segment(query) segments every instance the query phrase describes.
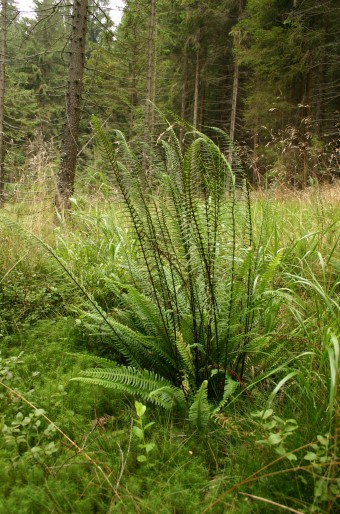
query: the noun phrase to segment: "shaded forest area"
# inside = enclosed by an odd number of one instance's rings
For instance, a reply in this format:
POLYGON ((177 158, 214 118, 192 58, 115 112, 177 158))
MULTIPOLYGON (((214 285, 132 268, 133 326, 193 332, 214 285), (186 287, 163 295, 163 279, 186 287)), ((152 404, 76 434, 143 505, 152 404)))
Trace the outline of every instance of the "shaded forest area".
MULTIPOLYGON (((316 181, 330 181, 338 175, 339 161, 338 153, 340 80, 339 33, 340 9, 335 0, 279 0, 203 0, 127 0, 119 27, 115 27, 110 19, 108 3, 89 2, 86 37, 84 86, 82 93, 80 139, 77 148, 81 183, 91 182, 91 167, 95 174, 99 169, 90 126, 91 115, 96 114, 109 130, 120 129, 130 142, 145 140, 158 133, 154 105, 163 112, 171 112, 185 120, 196 129, 209 133, 209 127, 217 127, 225 131, 237 144, 251 183, 258 188, 270 183, 301 187, 316 181)), ((15 186, 33 176, 39 159, 57 162, 65 118, 65 100, 74 16, 71 5, 60 2, 54 4, 49 0, 35 1, 36 16, 33 20, 22 16, 14 2, 2 0, 2 52, 0 82, 0 114, 4 129, 0 147, 1 161, 1 197, 10 198, 15 186)))

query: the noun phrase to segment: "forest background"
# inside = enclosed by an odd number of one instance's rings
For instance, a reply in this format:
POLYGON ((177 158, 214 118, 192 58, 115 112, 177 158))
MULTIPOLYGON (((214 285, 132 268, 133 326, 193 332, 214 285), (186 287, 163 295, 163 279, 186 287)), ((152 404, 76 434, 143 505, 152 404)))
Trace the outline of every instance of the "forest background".
MULTIPOLYGON (((145 136, 145 124, 151 133, 157 133, 153 103, 162 111, 170 111, 189 122, 195 128, 209 132, 209 127, 219 127, 238 143, 250 181, 256 187, 269 183, 279 182, 298 187, 305 186, 314 180, 330 180, 339 173, 337 146, 339 123, 339 8, 336 1, 274 1, 270 0, 170 1, 145 2, 141 1, 126 1, 121 22, 117 27, 113 24, 108 3, 90 3, 86 42, 85 70, 79 150, 80 177, 84 177, 84 163, 96 165, 89 119, 95 113, 107 127, 122 130, 130 141, 145 136)), ((4 107, 4 131, 2 185, 9 198, 15 184, 32 175, 29 162, 38 147, 49 146, 48 153, 53 160, 57 156, 65 117, 65 93, 69 56, 71 6, 63 2, 35 2, 36 18, 26 18, 17 6, 9 2, 7 10, 6 73, 4 107)))

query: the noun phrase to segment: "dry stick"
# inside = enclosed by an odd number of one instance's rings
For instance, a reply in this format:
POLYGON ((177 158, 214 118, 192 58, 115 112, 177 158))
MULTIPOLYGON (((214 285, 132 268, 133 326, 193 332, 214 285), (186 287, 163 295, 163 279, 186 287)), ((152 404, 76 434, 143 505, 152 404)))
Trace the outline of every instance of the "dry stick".
POLYGON ((250 494, 242 492, 239 493, 250 498, 262 501, 269 504, 276 506, 284 510, 291 512, 295 514, 303 514, 302 512, 278 503, 268 499, 257 496, 250 494))
MULTIPOLYGON (((99 464, 95 461, 92 458, 89 454, 85 452, 56 425, 53 421, 44 414, 41 416, 47 421, 54 426, 57 431, 76 449, 79 455, 83 455, 88 461, 94 465, 97 470, 101 473, 105 480, 109 485, 113 492, 119 497, 117 490, 114 487, 109 480, 106 474, 99 464)), ((7 385, 0 381, 0 385, 22 400, 34 410, 37 411, 38 409, 37 407, 19 393, 7 385)))
MULTIPOLYGON (((207 512, 222 500, 223 498, 236 489, 244 485, 262 478, 265 478, 289 472, 300 471, 308 471, 314 467, 314 463, 307 466, 299 466, 265 474, 257 476, 262 472, 271 467, 282 460, 286 458, 288 454, 294 454, 294 453, 309 447, 313 442, 307 444, 293 450, 271 462, 254 473, 240 482, 236 484, 223 493, 201 513, 204 514, 207 512)), ((320 463, 317 465, 321 467, 324 466, 331 465, 336 466, 340 463, 335 462, 329 463, 320 463)), ((314 441, 315 444, 318 441, 314 441)))
POLYGON ((0 285, 4 280, 15 267, 28 255, 28 252, 25 254, 13 265, 12 266, 1 278, 0 281, 0 285))
POLYGON ((130 428, 130 434, 128 446, 125 459, 124 460, 124 455, 119 444, 117 442, 122 458, 121 470, 116 482, 115 490, 117 491, 119 487, 127 462, 128 457, 130 452, 132 438, 133 420, 132 418, 130 428))
MULTIPOLYGON (((204 514, 210 510, 232 491, 244 485, 255 481, 259 479, 272 477, 277 475, 281 475, 285 473, 288 473, 300 471, 304 471, 310 473, 314 476, 316 476, 319 478, 325 479, 325 477, 317 474, 313 472, 314 464, 311 464, 306 466, 297 466, 293 468, 289 468, 282 470, 277 471, 258 476, 252 475, 241 482, 233 486, 225 492, 204 510, 201 514, 204 514)), ((340 463, 335 462, 318 463, 318 467, 333 466, 340 466, 340 463)), ((309 446, 311 443, 305 446, 309 446)), ((334 480, 332 479, 326 479, 329 480, 334 480)), ((274 462, 270 464, 271 466, 274 462)), ((240 492, 242 494, 246 494, 241 492, 240 492)))

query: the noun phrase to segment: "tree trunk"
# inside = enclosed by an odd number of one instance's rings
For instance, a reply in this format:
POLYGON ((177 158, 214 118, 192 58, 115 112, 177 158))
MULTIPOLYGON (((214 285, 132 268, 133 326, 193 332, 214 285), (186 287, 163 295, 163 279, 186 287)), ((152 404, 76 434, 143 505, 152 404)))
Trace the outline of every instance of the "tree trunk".
POLYGON ((235 57, 234 70, 233 80, 232 101, 231 109, 230 124, 230 134, 229 134, 231 141, 234 141, 235 137, 236 116, 237 110, 238 87, 239 83, 239 67, 236 59, 235 57))
MULTIPOLYGON (((183 59, 184 66, 183 70, 182 83, 181 106, 181 119, 186 121, 187 111, 188 89, 188 65, 187 44, 184 48, 183 59)), ((180 129, 180 133, 179 137, 182 151, 184 147, 184 130, 182 126, 180 129)))
POLYGON ((88 0, 74 0, 73 6, 71 44, 68 83, 66 95, 66 103, 65 116, 61 149, 61 158, 55 202, 56 207, 59 213, 70 208, 70 199, 74 193, 75 173, 78 149, 78 136, 81 113, 81 99, 85 59, 85 51, 86 33, 88 0))
POLYGON ((196 65, 195 76, 194 97, 193 118, 193 128, 197 130, 198 112, 199 90, 200 68, 200 55, 199 38, 198 40, 196 54, 196 65))
POLYGON ((134 122, 135 110, 138 104, 137 82, 136 67, 136 63, 134 57, 132 62, 129 66, 130 74, 129 73, 131 86, 130 97, 129 118, 128 135, 129 141, 132 141, 134 134, 134 122))
POLYGON ((155 42, 155 28, 156 6, 156 0, 150 0, 150 11, 149 26, 148 49, 147 79, 146 90, 145 120, 146 127, 150 130, 152 130, 152 126, 153 112, 154 109, 151 103, 153 97, 154 83, 154 64, 155 42))
POLYGON ((1 3, 2 8, 1 15, 1 29, 0 52, 0 207, 4 204, 5 182, 4 157, 5 154, 4 143, 4 106, 5 84, 5 64, 6 42, 6 37, 7 15, 6 17, 7 0, 2 0, 1 3))
POLYGON ((316 134, 320 137, 322 133, 323 116, 324 100, 325 78, 325 52, 324 48, 321 52, 320 60, 318 67, 318 84, 316 106, 316 111, 315 115, 316 125, 316 134))
POLYGON ((205 110, 204 112, 205 102, 205 94, 206 92, 205 81, 201 81, 200 103, 200 107, 199 124, 198 129, 201 131, 203 129, 205 120, 204 121, 205 110))

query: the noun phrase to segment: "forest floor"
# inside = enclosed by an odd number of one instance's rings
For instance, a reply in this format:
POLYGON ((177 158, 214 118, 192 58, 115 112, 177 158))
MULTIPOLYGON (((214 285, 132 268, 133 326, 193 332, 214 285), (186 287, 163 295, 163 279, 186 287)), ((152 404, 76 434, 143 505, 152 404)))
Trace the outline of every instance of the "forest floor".
POLYGON ((12 203, 1 213, 0 288, 0 514, 87 513, 156 513, 160 514, 225 513, 340 513, 339 340, 340 255, 339 248, 340 188, 339 184, 297 193, 282 189, 274 193, 254 193, 252 200, 254 236, 271 259, 281 252, 283 256, 271 279, 272 288, 292 299, 291 303, 282 302, 266 315, 264 323, 272 327, 250 356, 244 382, 222 409, 211 416, 208 424, 200 429, 190 423, 188 412, 161 409, 147 402, 141 411, 140 397, 69 380, 84 370, 98 365, 98 358, 111 358, 110 338, 87 322, 84 313, 88 307, 75 284, 65 278, 65 273, 41 244, 26 234, 29 230, 53 248, 56 258, 65 263, 105 312, 114 312, 113 283, 126 272, 124 252, 136 252, 135 244, 125 225, 124 218, 108 194, 100 193, 94 198, 81 197, 75 202, 72 220, 54 227, 53 212, 41 198, 41 209, 28 203, 12 203), (142 427, 143 439, 139 437, 137 427, 142 427))

